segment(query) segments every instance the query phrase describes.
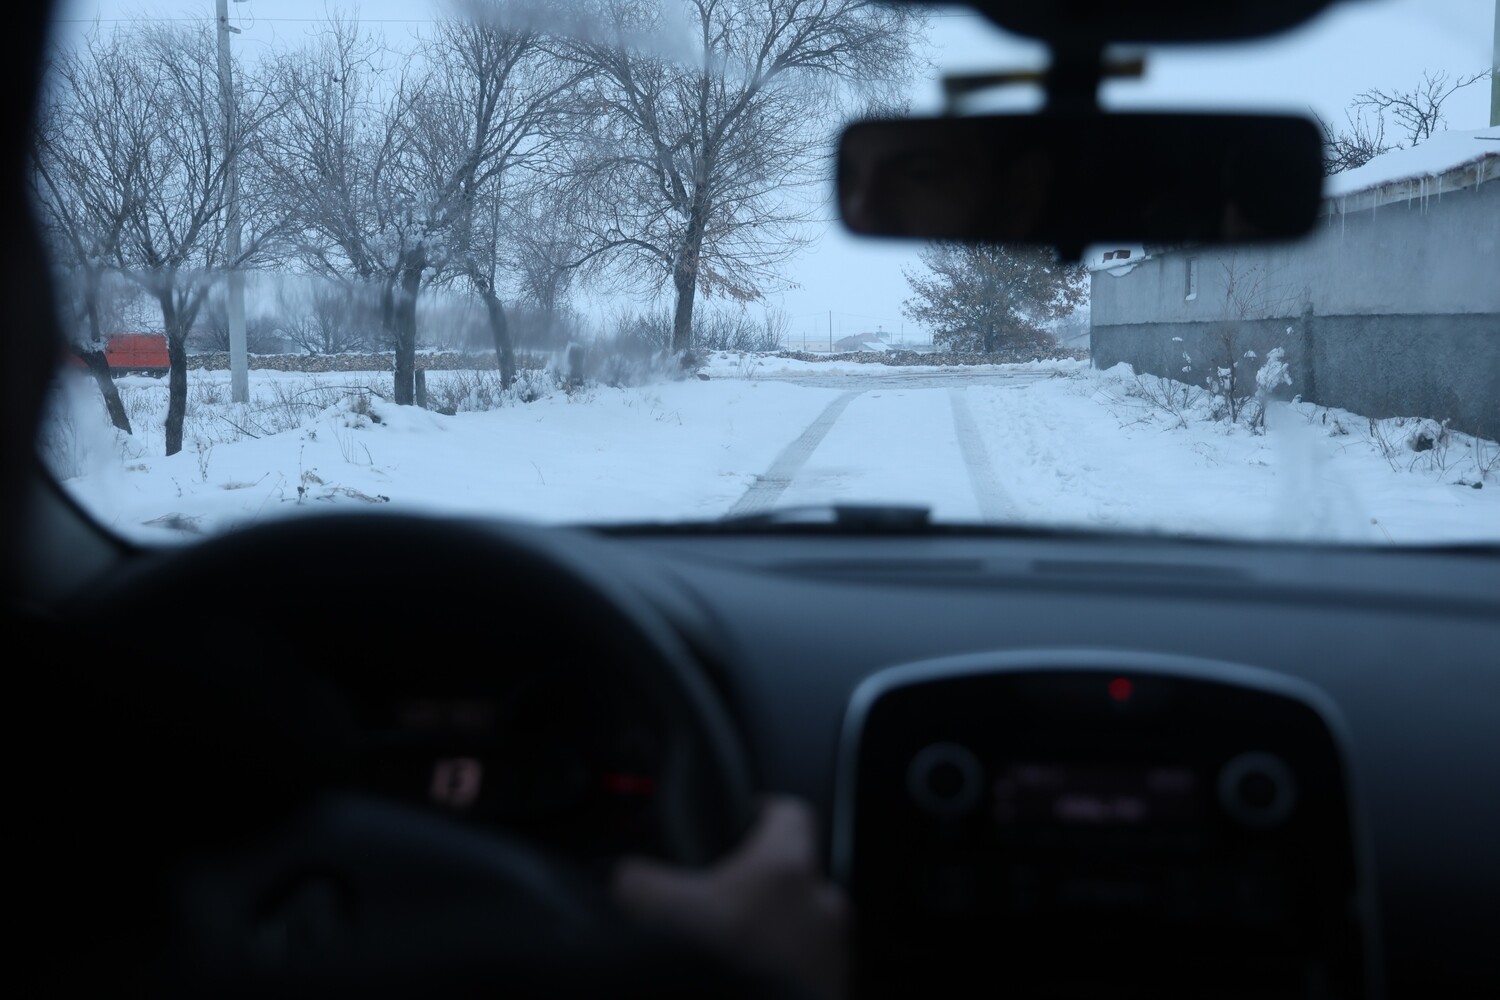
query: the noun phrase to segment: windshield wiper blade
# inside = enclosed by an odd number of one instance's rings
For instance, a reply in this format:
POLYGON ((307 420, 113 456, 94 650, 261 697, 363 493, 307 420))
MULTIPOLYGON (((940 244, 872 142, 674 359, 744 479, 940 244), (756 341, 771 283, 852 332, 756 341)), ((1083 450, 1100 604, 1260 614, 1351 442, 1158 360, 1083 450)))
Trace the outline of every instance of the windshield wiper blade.
POLYGON ((593 526, 604 534, 707 534, 908 535, 986 535, 1016 537, 1052 537, 1075 536, 1087 533, 1076 529, 1033 524, 936 522, 931 519, 931 508, 920 505, 816 504, 775 508, 751 514, 733 515, 710 521, 687 521, 593 526))
POLYGON ((919 505, 814 504, 777 508, 757 513, 727 516, 715 522, 722 527, 778 527, 807 525, 856 532, 887 531, 908 532, 925 530, 932 526, 930 507, 919 505))

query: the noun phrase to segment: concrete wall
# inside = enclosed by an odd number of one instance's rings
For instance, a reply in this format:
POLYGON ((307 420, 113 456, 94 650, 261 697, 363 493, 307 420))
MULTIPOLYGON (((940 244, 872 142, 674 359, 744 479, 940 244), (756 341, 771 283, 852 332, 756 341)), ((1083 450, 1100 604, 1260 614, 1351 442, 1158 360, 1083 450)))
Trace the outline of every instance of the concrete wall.
POLYGON ((1263 248, 1205 248, 1156 254, 1136 265, 1093 273, 1091 345, 1096 364, 1104 368, 1125 360, 1140 370, 1201 384, 1211 362, 1252 349, 1262 358, 1271 347, 1284 346, 1293 365, 1293 391, 1310 400, 1372 416, 1414 415, 1450 419, 1460 429, 1500 439, 1500 179, 1475 186, 1345 214, 1333 203, 1314 234, 1302 242, 1263 248), (1188 267, 1196 258, 1197 296, 1188 299, 1188 267))

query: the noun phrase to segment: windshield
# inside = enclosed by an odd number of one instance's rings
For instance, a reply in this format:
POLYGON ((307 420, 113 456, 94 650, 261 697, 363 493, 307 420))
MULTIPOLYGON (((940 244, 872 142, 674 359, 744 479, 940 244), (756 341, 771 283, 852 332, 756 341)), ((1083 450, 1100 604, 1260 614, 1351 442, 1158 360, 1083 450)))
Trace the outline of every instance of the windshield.
MULTIPOLYGON (((185 540, 302 512, 372 507, 585 524, 703 521, 829 504, 916 505, 937 521, 1359 543, 1425 544, 1500 540, 1500 108, 1490 76, 1495 9, 1487 0, 1349 2, 1284 37, 1224 46, 1144 47, 1145 76, 1106 83, 1105 108, 1273 110, 1318 118, 1327 137, 1328 175, 1317 230, 1302 242, 1262 248, 1096 245, 1077 263, 1032 248, 859 240, 835 218, 832 152, 843 123, 874 114, 940 112, 943 74, 1045 66, 1045 50, 958 8, 905 9, 852 0, 558 0, 420 4, 382 0, 318 9, 288 0, 218 2, 78 0, 58 4, 30 177, 70 344, 38 448, 65 489, 114 532, 149 543, 185 540)), ((1024 85, 972 97, 964 112, 1036 110, 1038 89, 1024 85)))

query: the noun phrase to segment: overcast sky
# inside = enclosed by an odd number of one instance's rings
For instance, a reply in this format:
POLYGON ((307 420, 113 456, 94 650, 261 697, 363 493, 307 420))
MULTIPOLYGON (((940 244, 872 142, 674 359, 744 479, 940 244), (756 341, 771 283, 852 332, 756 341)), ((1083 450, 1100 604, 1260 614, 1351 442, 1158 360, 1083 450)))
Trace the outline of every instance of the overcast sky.
MULTIPOLYGON (((1344 0, 1301 29, 1273 40, 1228 46, 1149 49, 1145 79, 1107 84, 1102 100, 1110 107, 1276 109, 1340 120, 1349 100, 1364 89, 1410 87, 1428 70, 1471 74, 1491 65, 1496 0, 1344 0)), ((790 317, 793 336, 826 336, 832 310, 835 337, 875 329, 912 332, 901 316, 901 303, 909 293, 901 268, 916 265, 916 244, 876 243, 846 235, 835 221, 827 225, 819 242, 790 264, 789 275, 799 286, 768 297, 790 317)), ((1042 65, 1041 47, 1005 34, 962 8, 941 8, 932 19, 928 36, 933 70, 912 95, 915 109, 935 110, 938 98, 937 78, 941 73, 1042 65)), ((322 8, 308 0, 247 0, 231 4, 231 21, 242 30, 233 43, 241 49, 294 43, 316 27, 322 8)), ((58 6, 59 32, 77 31, 92 20, 213 17, 214 0, 64 0, 58 6)), ((391 35, 423 31, 443 0, 361 0, 356 5, 365 24, 379 23, 391 35)), ((1489 124, 1489 86, 1477 84, 1457 93, 1445 106, 1449 129, 1472 129, 1489 124)), ((997 107, 1034 106, 1035 94, 1017 93, 990 102, 997 107)))

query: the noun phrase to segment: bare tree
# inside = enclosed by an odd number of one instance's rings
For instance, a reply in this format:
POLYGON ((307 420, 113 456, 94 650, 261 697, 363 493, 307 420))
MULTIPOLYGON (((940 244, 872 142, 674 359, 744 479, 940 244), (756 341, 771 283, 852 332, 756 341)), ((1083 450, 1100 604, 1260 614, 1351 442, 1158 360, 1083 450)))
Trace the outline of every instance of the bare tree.
POLYGON ((1384 117, 1377 114, 1367 118, 1362 108, 1352 107, 1345 112, 1345 128, 1337 130, 1319 115, 1317 119, 1323 134, 1325 151, 1325 174, 1334 174, 1362 166, 1374 157, 1401 147, 1386 140, 1384 117))
MULTIPOLYGON (((190 343, 193 347, 226 353, 230 350, 228 306, 225 290, 216 284, 206 298, 197 315, 190 343)), ((252 354, 276 353, 279 348, 277 325, 272 317, 262 314, 246 316, 245 323, 247 350, 252 354)))
POLYGON ((289 291, 285 285, 278 292, 279 313, 283 317, 279 325, 280 332, 305 352, 311 354, 332 354, 372 347, 371 332, 379 323, 379 310, 367 287, 333 279, 313 278, 310 289, 300 292, 289 291))
POLYGON ((1446 71, 1425 72, 1421 83, 1410 90, 1394 90, 1370 89, 1356 96, 1350 108, 1371 111, 1381 116, 1389 113, 1406 133, 1406 140, 1409 145, 1419 145, 1440 130, 1445 121, 1443 105, 1454 93, 1479 81, 1489 79, 1492 69, 1453 77, 1446 71))
POLYGON ((483 300, 505 385, 511 384, 506 372, 514 370, 513 345, 518 342, 518 318, 534 345, 550 345, 562 331, 571 287, 581 268, 590 258, 578 231, 568 224, 564 188, 550 181, 544 167, 551 159, 529 163, 503 184, 495 181, 480 191, 453 242, 462 252, 460 275, 483 300), (508 310, 502 304, 498 291, 503 283, 513 290, 514 306, 508 310))
POLYGON ((240 73, 232 135, 225 132, 214 28, 153 25, 131 30, 132 59, 124 68, 136 75, 138 99, 149 109, 153 127, 144 146, 145 176, 128 218, 120 254, 120 267, 132 275, 159 303, 170 363, 165 453, 180 452, 186 408, 186 340, 211 288, 229 271, 259 263, 272 254, 285 217, 276 204, 258 195, 254 181, 242 187, 240 211, 244 223, 240 251, 232 260, 226 253, 226 200, 230 167, 247 159, 261 124, 276 110, 263 89, 251 97, 246 74, 240 73))
POLYGON ((83 247, 84 259, 129 275, 158 303, 171 364, 164 448, 169 456, 181 450, 186 404, 186 341, 210 289, 226 269, 244 267, 265 255, 279 226, 277 215, 247 198, 247 230, 240 255, 230 260, 223 249, 227 166, 244 155, 270 106, 241 87, 236 133, 225 146, 213 29, 156 24, 93 33, 79 46, 58 51, 51 67, 47 104, 49 126, 37 134, 36 159, 45 184, 71 184, 79 194, 71 201, 97 240, 83 247))
POLYGON ((1325 150, 1325 173, 1333 174, 1362 166, 1376 156, 1390 151, 1418 145, 1440 130, 1446 121, 1443 104, 1456 92, 1492 75, 1493 69, 1454 77, 1445 71, 1424 73, 1421 84, 1408 90, 1370 89, 1356 96, 1345 112, 1345 126, 1340 130, 1317 115, 1323 133, 1325 150), (1397 140, 1388 141, 1386 135, 1388 113, 1404 135, 1404 142, 1397 140))
POLYGON ((536 310, 539 320, 535 338, 542 344, 551 344, 559 331, 559 318, 566 309, 570 290, 577 275, 580 263, 587 260, 587 251, 580 241, 580 234, 566 223, 566 207, 557 201, 554 191, 534 192, 532 197, 521 201, 519 205, 520 219, 515 227, 516 256, 514 266, 521 301, 536 310))
POLYGON ((395 56, 351 18, 336 14, 313 47, 284 54, 275 63, 274 81, 285 102, 283 113, 269 123, 265 140, 268 185, 293 213, 292 239, 299 258, 316 276, 370 287, 378 298, 382 331, 396 353, 396 401, 407 405, 413 401, 416 339, 415 304, 427 258, 424 198, 410 183, 406 127, 414 95, 421 85, 409 60, 395 56))
POLYGON ((572 216, 594 249, 630 280, 671 289, 675 297, 671 350, 683 354, 691 348, 693 308, 698 291, 746 301, 758 298, 767 283, 780 279, 779 266, 811 239, 806 224, 820 208, 807 189, 818 178, 832 128, 849 102, 909 75, 912 43, 921 21, 909 8, 862 0, 592 0, 598 31, 567 46, 570 57, 593 70, 584 105, 597 116, 571 170, 578 186, 572 216), (680 37, 685 19, 687 58, 676 60, 642 48, 639 39, 680 37))
POLYGON ((507 18, 508 8, 497 0, 471 0, 459 17, 443 22, 433 42, 424 51, 429 81, 415 100, 410 125, 413 149, 424 183, 438 195, 432 218, 449 236, 431 263, 466 282, 484 302, 504 387, 513 383, 516 368, 513 340, 499 289, 499 273, 530 255, 522 246, 521 229, 529 220, 523 207, 533 199, 530 174, 549 167, 576 124, 577 87, 592 70, 557 58, 549 40, 532 22, 507 18))
POLYGON ((1062 264, 1050 249, 1002 244, 943 243, 934 243, 920 255, 928 274, 906 273, 915 295, 902 306, 906 317, 933 330, 934 341, 953 350, 992 353, 1003 350, 1035 350, 1055 346, 1055 340, 1045 327, 1079 308, 1087 295, 1087 272, 1082 266, 1062 264))
POLYGON ((101 308, 106 276, 119 258, 118 250, 131 206, 129 194, 137 185, 140 164, 119 141, 139 130, 139 125, 122 127, 121 117, 145 112, 124 91, 126 81, 102 72, 102 66, 122 56, 122 39, 90 37, 91 59, 68 54, 53 60, 40 103, 33 140, 30 183, 55 264, 66 272, 59 285, 68 314, 64 322, 70 333, 70 348, 84 362, 100 389, 112 425, 129 434, 133 431, 108 366, 101 308))
POLYGON ((504 382, 514 379, 514 355, 497 287, 498 256, 509 234, 498 227, 504 211, 481 207, 501 197, 507 175, 545 152, 562 120, 565 99, 580 70, 549 57, 538 30, 504 23, 497 0, 467 5, 462 16, 441 23, 433 39, 404 57, 394 55, 351 19, 335 17, 316 49, 283 57, 279 76, 289 109, 274 131, 276 186, 299 213, 302 257, 316 273, 369 283, 380 290, 382 325, 395 350, 395 400, 403 405, 415 402, 416 301, 425 279, 468 280, 487 304, 504 382))

